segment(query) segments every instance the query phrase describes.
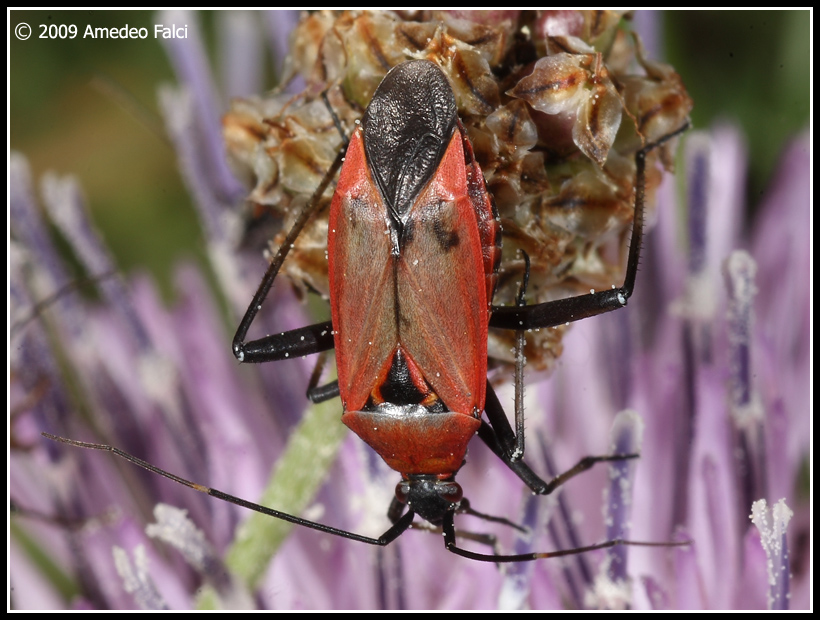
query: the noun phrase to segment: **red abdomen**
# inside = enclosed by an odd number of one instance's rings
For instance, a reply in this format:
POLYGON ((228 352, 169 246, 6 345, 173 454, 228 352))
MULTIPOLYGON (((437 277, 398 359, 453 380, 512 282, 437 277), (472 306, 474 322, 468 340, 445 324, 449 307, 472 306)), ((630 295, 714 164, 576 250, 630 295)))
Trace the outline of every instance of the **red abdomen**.
MULTIPOLYGON (((461 466, 469 439, 478 429, 485 401, 489 310, 499 253, 500 229, 480 171, 462 127, 456 118, 454 99, 443 112, 437 99, 432 114, 416 113, 414 102, 396 104, 394 95, 403 80, 433 79, 433 97, 453 98, 445 77, 434 64, 421 61, 400 66, 387 75, 351 140, 331 206, 328 247, 331 306, 344 422, 370 445, 395 469, 405 474, 452 474, 461 466), (413 116, 402 121, 399 113, 413 116)), ((415 93, 430 93, 430 89, 415 89, 415 93)))

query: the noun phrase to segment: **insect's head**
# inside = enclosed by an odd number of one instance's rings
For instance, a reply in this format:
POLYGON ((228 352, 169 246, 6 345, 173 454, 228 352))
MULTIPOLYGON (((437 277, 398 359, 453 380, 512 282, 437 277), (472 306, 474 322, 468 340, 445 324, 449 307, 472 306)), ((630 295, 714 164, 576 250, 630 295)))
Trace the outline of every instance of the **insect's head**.
POLYGON ((463 497, 462 487, 452 478, 441 479, 434 475, 425 475, 419 474, 409 476, 401 481, 396 487, 396 496, 398 500, 405 504, 417 514, 434 525, 441 525, 445 514, 456 509, 463 497))

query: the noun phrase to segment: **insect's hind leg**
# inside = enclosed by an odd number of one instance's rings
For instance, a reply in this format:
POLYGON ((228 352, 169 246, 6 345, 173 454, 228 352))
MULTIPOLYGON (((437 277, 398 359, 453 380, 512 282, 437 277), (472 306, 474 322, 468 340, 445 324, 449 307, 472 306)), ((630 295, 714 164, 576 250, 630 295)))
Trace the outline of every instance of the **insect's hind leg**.
MULTIPOLYGON (((514 461, 523 458, 525 447, 524 393, 524 366, 526 361, 524 352, 525 340, 525 330, 516 330, 515 363, 514 383, 515 389, 515 419, 516 427, 515 446, 510 456, 514 461)), ((526 305, 525 297, 530 275, 530 260, 528 254, 521 250, 525 263, 525 269, 517 300, 517 306, 522 307, 526 305)))
MULTIPOLYGON (((279 358, 274 356, 277 350, 275 336, 257 341, 246 342, 247 333, 269 292, 294 242, 318 207, 321 197, 342 164, 344 152, 340 151, 309 202, 305 206, 278 249, 236 331, 232 344, 233 353, 240 362, 255 363, 279 358)), ((328 334, 332 331, 328 322, 328 334)))
POLYGON ((524 456, 523 365, 523 346, 524 330, 549 327, 611 311, 623 307, 633 292, 639 262, 643 231, 645 188, 645 160, 648 153, 688 129, 689 123, 639 150, 636 154, 635 214, 624 285, 619 288, 530 306, 526 306, 524 301, 529 273, 529 258, 524 254, 526 267, 522 284, 514 307, 494 307, 489 326, 516 330, 515 410, 516 432, 513 431, 499 402, 489 383, 485 408, 490 424, 479 428, 479 436, 535 493, 548 494, 572 477, 589 468, 597 462, 634 458, 638 455, 619 455, 584 458, 569 470, 546 483, 526 465, 518 461, 524 456))
POLYGON ((507 306, 493 307, 490 322, 491 327, 514 330, 521 330, 551 327, 606 313, 624 307, 633 292, 639 264, 644 222, 645 176, 646 157, 648 153, 684 132, 690 127, 688 121, 682 127, 652 143, 645 146, 636 153, 635 214, 624 282, 621 287, 529 306, 507 306))
POLYGON ((332 328, 329 322, 248 342, 246 342, 247 333, 267 296, 291 248, 309 220, 318 209, 322 196, 342 165, 349 140, 338 117, 333 110, 327 97, 327 91, 323 91, 321 95, 341 136, 343 145, 316 190, 300 213, 277 251, 266 272, 234 335, 232 347, 235 356, 240 362, 257 363, 285 359, 291 357, 314 353, 333 348, 332 328), (309 341, 303 340, 306 332, 309 341), (293 334, 298 340, 290 338, 293 334))

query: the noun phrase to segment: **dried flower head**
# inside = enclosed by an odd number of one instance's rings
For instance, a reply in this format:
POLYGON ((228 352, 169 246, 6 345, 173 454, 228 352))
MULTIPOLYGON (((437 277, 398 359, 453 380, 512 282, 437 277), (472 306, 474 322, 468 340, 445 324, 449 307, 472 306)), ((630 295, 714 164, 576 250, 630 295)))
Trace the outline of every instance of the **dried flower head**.
MULTIPOLYGON (((309 199, 342 144, 331 113, 351 132, 378 84, 390 68, 411 58, 430 60, 440 66, 451 82, 460 114, 501 217, 504 252, 494 304, 512 304, 525 266, 519 250, 526 250, 532 261, 528 303, 537 303, 621 284, 623 253, 634 210, 634 152, 641 144, 657 139, 683 125, 693 105, 673 68, 647 59, 637 36, 622 29, 621 15, 613 12, 422 11, 411 13, 372 12, 318 13, 305 16, 293 33, 286 80, 300 75, 307 87, 297 96, 281 92, 269 96, 235 101, 223 122, 229 153, 245 167, 255 186, 249 197, 254 213, 266 207, 282 217, 285 232, 301 206, 309 199), (330 109, 319 95, 326 91, 330 109)), ((296 242, 284 270, 298 288, 328 295, 326 252, 327 208, 296 242)), ((560 351, 561 328, 529 335, 526 352, 530 368, 548 369, 560 351)), ((490 341, 491 359, 511 363, 512 336, 493 332, 490 341)), ((660 179, 650 155, 648 192, 651 196, 660 179)), ((671 144, 659 150, 662 161, 671 166, 671 144)), ((274 247, 281 242, 284 232, 273 240, 274 247)))

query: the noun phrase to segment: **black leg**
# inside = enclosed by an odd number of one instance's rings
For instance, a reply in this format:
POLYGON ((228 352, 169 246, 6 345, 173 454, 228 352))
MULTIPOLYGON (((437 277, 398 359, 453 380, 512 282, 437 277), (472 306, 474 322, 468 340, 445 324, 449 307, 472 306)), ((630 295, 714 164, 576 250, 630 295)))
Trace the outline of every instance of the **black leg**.
POLYGON ((516 437, 494 390, 488 380, 485 404, 485 410, 489 423, 482 421, 477 434, 489 448, 536 494, 546 494, 547 483, 534 473, 520 457, 514 458, 516 443, 516 437))
POLYGON ((307 394, 308 398, 314 403, 321 403, 336 397, 340 395, 338 380, 332 382, 322 386, 315 387, 309 390, 307 394))
POLYGON ((322 386, 318 385, 322 375, 327 359, 326 351, 322 351, 319 355, 316 364, 309 381, 306 396, 312 403, 321 403, 336 397, 340 395, 338 384, 337 380, 322 386))
POLYGON ((483 422, 477 433, 482 440, 535 494, 544 495, 549 495, 557 488, 575 476, 589 469, 597 463, 617 461, 638 458, 639 454, 622 454, 584 457, 570 469, 547 482, 534 473, 523 460, 513 458, 511 453, 515 448, 516 440, 511 427, 501 406, 496 394, 488 382, 485 410, 490 424, 483 422))
POLYGON ((636 154, 636 190, 634 223, 624 284, 621 288, 529 306, 524 303, 529 273, 529 257, 525 254, 525 274, 514 307, 494 307, 490 321, 490 326, 516 330, 515 409, 516 432, 514 432, 492 387, 488 381, 485 408, 490 425, 482 423, 478 434, 491 450, 496 454, 537 494, 548 494, 572 477, 600 462, 634 458, 638 455, 618 455, 584 458, 572 468, 547 483, 522 462, 525 445, 525 432, 523 398, 523 342, 525 329, 549 327, 611 311, 623 307, 633 291, 639 262, 643 230, 645 182, 645 158, 650 151, 688 129, 688 123, 678 130, 643 148, 636 154))
MULTIPOLYGON (((523 457, 525 449, 524 391, 524 373, 525 357, 524 353, 525 337, 525 330, 520 329, 516 331, 515 368, 515 408, 516 438, 515 447, 510 456, 512 460, 517 460, 523 457)), ((530 258, 522 249, 522 253, 525 263, 525 270, 517 300, 517 307, 526 307, 525 297, 530 275, 530 258)))
POLYGON ((234 342, 234 352, 238 360, 245 363, 261 363, 280 360, 297 358, 302 356, 332 349, 334 345, 331 322, 312 325, 248 342, 240 342, 238 350, 236 338, 234 342))
MULTIPOLYGON (((491 534, 477 532, 473 532, 459 529, 454 534, 456 539, 469 540, 488 547, 493 550, 493 555, 488 557, 495 557, 498 553, 497 537, 491 534)), ((443 528, 434 526, 424 522, 415 522, 412 529, 439 535, 443 535, 443 528)))
MULTIPOLYGON (((499 449, 505 454, 507 459, 512 459, 516 441, 515 435, 510 425, 503 408, 491 384, 488 379, 487 384, 485 403, 485 412, 489 421, 490 428, 488 432, 492 433, 493 440, 499 449)), ((485 443, 496 453, 496 448, 485 440, 485 443)), ((478 434, 481 435, 481 429, 478 434)))
POLYGON ((515 330, 521 330, 552 327, 605 313, 624 307, 633 292, 639 264, 644 222, 645 176, 646 155, 652 150, 684 132, 690 127, 688 122, 679 129, 644 147, 636 153, 636 182, 635 211, 632 236, 630 244, 625 279, 622 287, 530 306, 505 306, 493 307, 490 322, 491 327, 515 330))
POLYGON ((455 512, 458 514, 467 514, 489 522, 498 523, 512 528, 525 533, 528 529, 503 517, 499 517, 476 511, 471 506, 469 501, 465 498, 461 500, 458 508, 455 512))
POLYGON ((341 167, 348 144, 348 138, 324 91, 321 95, 341 136, 343 145, 318 187, 295 221, 270 264, 257 290, 236 331, 232 345, 234 354, 241 363, 260 363, 285 359, 292 357, 315 353, 333 348, 332 326, 330 322, 323 323, 246 342, 247 332, 266 298, 292 246, 307 223, 317 210, 322 196, 341 167))
POLYGON ((234 354, 240 362, 257 363, 285 359, 294 355, 303 355, 333 348, 332 326, 329 322, 271 336, 249 342, 245 341, 249 329, 268 294, 292 245, 318 207, 322 195, 341 165, 344 153, 340 151, 321 183, 306 206, 305 206, 272 260, 235 334, 232 345, 234 354))

